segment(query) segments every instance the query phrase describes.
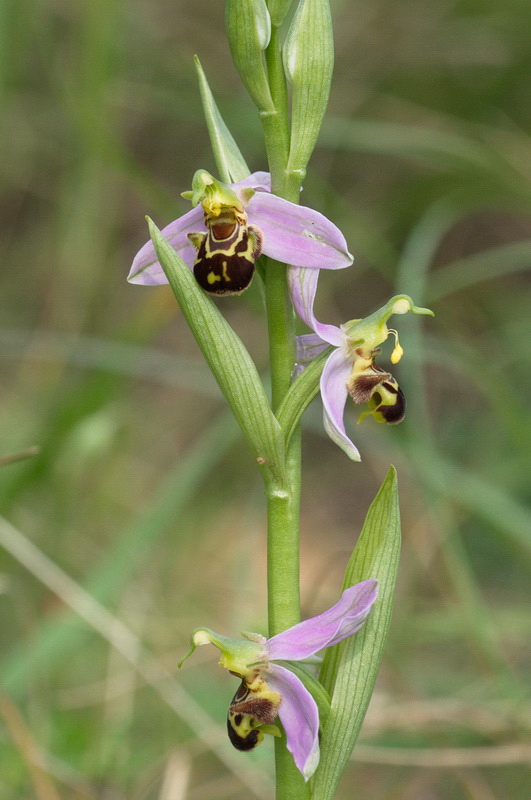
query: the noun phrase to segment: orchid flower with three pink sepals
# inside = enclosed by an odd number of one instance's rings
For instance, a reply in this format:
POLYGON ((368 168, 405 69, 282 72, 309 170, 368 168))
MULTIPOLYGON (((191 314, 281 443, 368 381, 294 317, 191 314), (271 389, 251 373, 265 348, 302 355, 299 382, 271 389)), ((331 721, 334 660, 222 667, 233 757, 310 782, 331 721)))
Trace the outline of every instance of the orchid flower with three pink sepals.
POLYGON ((340 326, 318 322, 314 313, 314 304, 319 276, 319 270, 300 269, 293 267, 288 272, 288 280, 293 304, 299 316, 315 332, 297 337, 297 362, 299 371, 331 344, 335 348, 325 363, 320 380, 320 388, 323 405, 324 427, 329 436, 352 460, 360 461, 360 453, 346 433, 344 419, 345 406, 349 394, 356 404, 367 403, 368 408, 361 413, 358 422, 371 414, 376 421, 394 425, 401 422, 405 414, 405 397, 394 376, 377 365, 375 360, 380 351, 379 346, 392 334, 395 338, 395 347, 391 356, 391 363, 398 363, 404 351, 399 343, 397 331, 386 326, 390 315, 411 312, 417 314, 434 315, 429 309, 417 307, 408 295, 398 295, 392 298, 380 309, 364 319, 354 319, 340 326))
MULTIPOLYGON (((262 253, 278 261, 301 267, 319 269, 339 269, 349 266, 353 260, 341 231, 322 214, 310 208, 294 204, 271 193, 270 175, 266 172, 257 172, 236 183, 225 184, 217 180, 204 170, 198 170, 194 175, 191 192, 184 192, 183 196, 191 200, 194 207, 162 229, 162 234, 194 273, 199 283, 206 291, 216 294, 240 294, 250 283, 254 273, 254 262, 262 253)), ((128 278, 129 282, 145 285, 156 285, 168 282, 156 254, 152 241, 148 241, 135 256, 128 278)))
POLYGON ((206 628, 197 629, 192 635, 191 649, 178 666, 201 644, 214 644, 221 652, 220 665, 242 680, 229 709, 228 728, 230 740, 239 750, 252 750, 263 738, 263 734, 281 735, 277 727, 272 724, 278 715, 286 733, 287 747, 292 754, 296 765, 307 781, 312 776, 319 763, 319 714, 316 701, 297 675, 288 668, 290 662, 303 662, 323 649, 338 643, 357 632, 365 622, 378 593, 378 582, 372 578, 344 590, 338 602, 324 613, 299 623, 269 639, 257 634, 243 633, 244 639, 234 639, 220 635, 206 628))

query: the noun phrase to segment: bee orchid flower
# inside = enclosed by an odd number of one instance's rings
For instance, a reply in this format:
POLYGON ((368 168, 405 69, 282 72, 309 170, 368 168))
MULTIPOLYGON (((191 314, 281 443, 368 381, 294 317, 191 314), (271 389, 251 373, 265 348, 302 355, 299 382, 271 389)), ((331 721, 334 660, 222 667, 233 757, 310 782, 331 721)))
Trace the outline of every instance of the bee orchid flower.
MULTIPOLYGON (((307 268, 341 269, 353 263, 345 239, 340 231, 331 221, 315 210, 289 202, 271 193, 269 172, 257 172, 234 184, 225 184, 217 180, 204 170, 198 170, 193 177, 192 190, 183 194, 195 207, 162 229, 162 233, 186 264, 192 269, 199 284, 208 292, 214 294, 239 294, 249 286, 254 275, 255 261, 262 253, 281 262, 307 268)), ((129 282, 146 285, 167 284, 167 279, 157 258, 153 244, 149 241, 137 253, 128 277, 129 282)))
POLYGON ((360 453, 345 431, 344 410, 349 394, 356 404, 367 403, 367 408, 360 415, 358 423, 371 414, 378 423, 397 424, 403 420, 406 407, 404 394, 393 376, 375 363, 380 352, 379 345, 386 341, 390 333, 395 337, 395 347, 391 355, 391 363, 396 364, 402 358, 403 350, 399 343, 397 331, 387 326, 388 319, 394 314, 403 314, 410 311, 416 314, 434 315, 429 309, 417 307, 408 295, 398 295, 392 298, 381 308, 366 318, 352 320, 338 327, 334 325, 321 323, 315 317, 314 304, 319 272, 314 270, 291 268, 288 275, 291 295, 297 314, 315 332, 297 337, 297 361, 300 370, 331 344, 335 347, 325 364, 320 378, 320 388, 323 405, 324 427, 330 437, 352 460, 360 461, 360 453))
POLYGON ((264 732, 280 737, 280 730, 273 724, 278 714, 286 734, 286 744, 294 759, 296 765, 307 781, 312 776, 319 763, 319 715, 317 705, 312 695, 297 676, 287 667, 277 662, 300 662, 356 633, 363 625, 377 596, 378 582, 372 578, 345 590, 337 603, 322 614, 306 620, 269 639, 258 634, 242 633, 243 639, 234 639, 220 635, 206 628, 197 629, 192 635, 191 649, 178 666, 200 645, 212 643, 221 651, 220 664, 242 681, 230 705, 227 722, 229 737, 235 747, 243 751, 254 749, 263 739, 264 732))

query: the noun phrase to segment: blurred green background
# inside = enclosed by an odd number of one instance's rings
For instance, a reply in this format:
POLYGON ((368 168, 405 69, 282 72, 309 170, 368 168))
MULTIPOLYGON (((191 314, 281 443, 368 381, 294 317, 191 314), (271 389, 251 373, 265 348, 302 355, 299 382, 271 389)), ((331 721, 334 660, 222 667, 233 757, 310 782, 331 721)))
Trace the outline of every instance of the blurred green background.
MULTIPOLYGON (((244 756, 229 748, 223 720, 236 682, 217 667, 214 649, 203 648, 177 673, 192 628, 205 624, 226 633, 265 629, 264 501, 252 462, 167 288, 141 288, 125 283, 131 259, 146 239, 145 213, 162 226, 188 209, 180 195, 199 166, 215 172, 191 59, 199 54, 219 106, 252 169, 265 168, 259 123, 232 66, 223 31, 222 2, 122 0, 2 0, 0 7, 1 210, 0 457, 38 446, 41 454, 2 466, 0 473, 0 799, 10 800, 186 800, 272 798, 271 742, 244 756)), ((335 601, 343 570, 370 502, 392 462, 399 472, 404 543, 398 595, 384 663, 358 748, 341 786, 338 800, 526 800, 529 796, 531 702, 529 697, 531 528, 529 464, 531 197, 531 9, 528 0, 353 0, 333 2, 337 61, 329 113, 304 186, 304 202, 325 212, 343 229, 356 260, 353 268, 320 278, 318 317, 336 323, 367 314, 400 291, 435 309, 436 319, 399 318, 405 357, 395 372, 409 400, 408 418, 400 427, 385 429, 369 419, 356 428, 357 409, 350 405, 347 424, 364 457, 354 465, 323 435, 319 400, 305 416, 301 595, 305 615, 316 614, 335 601)), ((263 371, 268 365, 259 286, 221 304, 263 371)))

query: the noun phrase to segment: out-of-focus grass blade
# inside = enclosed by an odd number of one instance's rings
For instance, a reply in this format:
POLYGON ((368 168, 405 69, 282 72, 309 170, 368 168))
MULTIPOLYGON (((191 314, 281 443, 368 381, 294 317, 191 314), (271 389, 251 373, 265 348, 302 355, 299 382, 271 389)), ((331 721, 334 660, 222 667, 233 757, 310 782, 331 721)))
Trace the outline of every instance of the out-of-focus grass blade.
POLYGON ((421 442, 416 442, 416 462, 423 465, 423 481, 433 490, 437 491, 442 497, 449 497, 501 532, 506 542, 516 546, 527 562, 531 562, 531 514, 526 506, 510 495, 506 490, 446 459, 430 449, 423 448, 421 442))
POLYGON ((343 589, 370 578, 377 578, 379 582, 379 596, 366 623, 358 633, 326 652, 321 672, 321 681, 331 696, 331 707, 321 740, 321 760, 312 785, 312 800, 331 800, 353 748, 363 721, 370 700, 382 657, 384 645, 390 623, 400 551, 400 527, 396 471, 392 466, 367 514, 362 533, 346 569, 343 589))
POLYGON ((531 241, 527 239, 522 241, 513 242, 496 247, 492 247, 448 264, 434 272, 431 277, 426 297, 428 301, 439 300, 453 293, 487 280, 508 275, 512 273, 529 270, 531 263, 531 241))
POLYGON ((129 662, 135 670, 159 695, 164 702, 177 713, 186 724, 207 747, 214 751, 227 768, 238 777, 255 796, 265 800, 268 796, 268 776, 248 763, 242 765, 239 755, 226 745, 224 730, 219 729, 211 717, 185 688, 171 676, 170 672, 147 651, 140 640, 131 629, 75 581, 21 532, 0 516, 0 544, 40 581, 52 591, 83 620, 129 662))
POLYGON ((481 142, 458 134, 406 124, 369 120, 351 120, 340 117, 328 117, 324 123, 320 139, 322 144, 330 146, 341 146, 358 151, 406 157, 417 159, 422 158, 442 167, 457 169, 469 168, 484 170, 499 169, 504 162, 496 151, 488 147, 481 142))
POLYGON ((38 455, 41 449, 37 446, 33 446, 21 451, 6 454, 0 457, 0 467, 8 465, 38 455))
MULTIPOLYGON (((238 428, 228 412, 216 419, 190 452, 180 457, 177 465, 170 473, 149 508, 132 522, 117 540, 100 565, 95 568, 87 579, 83 588, 97 601, 107 604, 114 602, 120 595, 132 571, 146 553, 180 515, 183 509, 211 470, 215 469, 220 459, 237 438, 238 428)), ((72 614, 67 612, 41 623, 32 640, 4 657, 1 669, 3 685, 10 691, 15 693, 25 688, 29 675, 38 670, 52 670, 53 666, 73 651, 86 636, 88 631, 80 628, 72 614)))
POLYGON ((239 181, 250 175, 250 171, 232 135, 226 125, 218 109, 198 57, 194 55, 194 61, 198 77, 202 103, 213 152, 221 180, 226 183, 231 183, 239 181))
POLYGON ((185 318, 215 378, 243 432, 259 464, 265 480, 279 485, 283 481, 285 469, 285 457, 284 438, 279 424, 272 411, 255 365, 244 345, 210 298, 199 286, 192 273, 151 220, 149 220, 150 233, 158 257, 185 318))

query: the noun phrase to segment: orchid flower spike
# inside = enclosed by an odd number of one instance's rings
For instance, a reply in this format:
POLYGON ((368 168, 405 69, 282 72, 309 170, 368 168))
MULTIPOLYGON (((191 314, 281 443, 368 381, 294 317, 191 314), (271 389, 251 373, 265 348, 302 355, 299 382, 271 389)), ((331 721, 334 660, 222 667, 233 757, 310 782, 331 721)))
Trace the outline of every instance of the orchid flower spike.
MULTIPOLYGON (((198 170, 193 177, 192 190, 182 194, 193 203, 194 208, 165 227, 161 232, 193 272, 198 282, 207 292, 215 294, 241 294, 250 284, 254 274, 255 261, 262 253, 278 261, 308 268, 340 269, 349 266, 353 259, 349 253, 345 239, 337 227, 319 212, 287 201, 271 193, 270 173, 257 172, 242 181, 229 185, 217 180, 204 170, 198 170)), ((157 258, 153 244, 149 241, 137 253, 128 277, 129 282, 147 285, 167 284, 167 279, 157 258)))
POLYGON ((279 728, 273 724, 278 715, 286 733, 287 747, 292 754, 296 765, 307 781, 312 776, 319 764, 319 717, 317 704, 308 690, 297 676, 285 666, 281 666, 278 661, 302 661, 356 633, 363 625, 377 596, 379 583, 372 578, 345 590, 337 603, 322 614, 304 621, 269 639, 258 634, 242 633, 244 640, 225 637, 205 628, 198 629, 192 634, 191 649, 178 666, 200 645, 212 643, 221 651, 220 664, 242 681, 230 704, 227 722, 229 738, 236 748, 243 751, 254 749, 263 739, 264 733, 281 736, 279 728))
POLYGON ((364 319, 352 320, 339 327, 318 322, 314 314, 314 303, 319 275, 317 271, 293 268, 288 277, 292 299, 297 313, 315 333, 297 337, 297 362, 302 368, 329 345, 335 346, 324 367, 321 377, 320 386, 324 412, 324 427, 331 439, 342 448, 352 460, 360 461, 360 453, 345 432, 344 411, 347 398, 350 394, 356 404, 367 403, 368 407, 359 415, 358 423, 371 414, 377 422, 396 424, 401 422, 405 415, 406 403, 404 395, 393 375, 379 367, 375 360, 380 352, 379 346, 392 334, 395 338, 395 347, 391 356, 392 364, 398 363, 404 351, 399 343, 397 331, 387 326, 388 319, 394 314, 403 314, 410 311, 416 314, 433 315, 431 310, 415 306, 408 295, 398 295, 392 298, 380 309, 364 319))

